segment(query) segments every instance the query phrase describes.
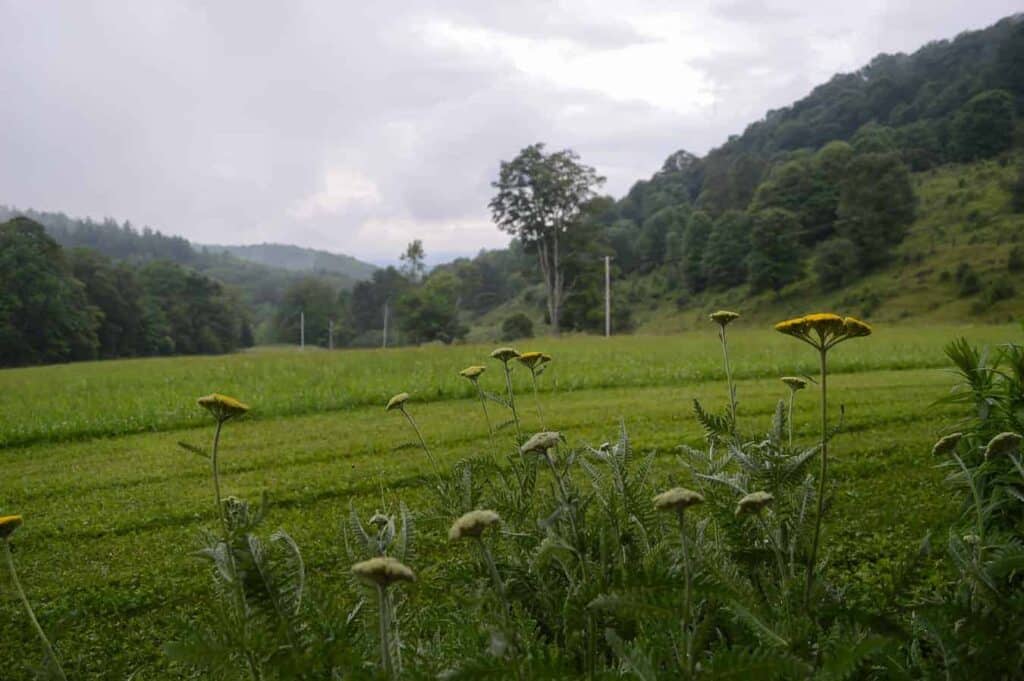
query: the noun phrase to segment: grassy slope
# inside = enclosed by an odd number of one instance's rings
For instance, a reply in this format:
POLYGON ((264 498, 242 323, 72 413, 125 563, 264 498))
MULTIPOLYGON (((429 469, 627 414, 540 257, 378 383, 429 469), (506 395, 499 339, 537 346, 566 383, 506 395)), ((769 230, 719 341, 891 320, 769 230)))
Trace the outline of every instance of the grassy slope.
MULTIPOLYGON (((285 376, 296 391, 323 372, 329 362, 368 365, 367 375, 347 376, 354 382, 375 380, 374 393, 411 370, 421 388, 435 375, 423 368, 425 362, 447 374, 483 348, 467 348, 423 356, 421 349, 384 353, 376 364, 355 353, 321 353, 305 356, 256 355, 178 364, 156 360, 104 364, 113 381, 87 389, 108 410, 125 406, 107 392, 119 380, 129 380, 128 392, 160 403, 147 433, 70 442, 48 441, 4 449, 4 474, 0 481, 0 513, 23 512, 28 520, 15 541, 23 578, 45 625, 56 634, 75 678, 122 678, 137 668, 141 678, 179 678, 167 667, 159 647, 207 597, 208 580, 201 564, 189 557, 200 528, 214 523, 205 462, 175 447, 179 439, 203 445, 210 430, 176 430, 192 420, 161 419, 172 400, 189 409, 198 385, 223 382, 224 362, 238 361, 236 379, 266 380, 261 391, 239 393, 256 407, 256 417, 228 425, 223 451, 226 492, 253 499, 265 489, 273 502, 268 529, 285 526, 302 545, 315 587, 327 598, 351 605, 354 597, 345 578, 348 564, 336 529, 351 502, 365 514, 401 500, 422 513, 425 463, 417 450, 395 449, 412 439, 401 418, 374 405, 289 417, 285 376)), ((953 329, 882 329, 871 339, 848 343, 834 353, 848 371, 832 380, 834 403, 845 403, 848 431, 836 441, 835 473, 842 483, 831 528, 836 569, 853 574, 856 593, 868 599, 896 554, 913 546, 930 526, 948 521, 952 512, 939 473, 926 458, 929 443, 955 414, 949 407, 933 411, 928 405, 947 391, 952 379, 939 365, 938 349, 953 329)), ((623 416, 638 450, 658 449, 657 475, 668 483, 679 475, 674 450, 681 442, 697 443, 700 433, 689 412, 689 399, 698 397, 712 405, 723 405, 725 392, 716 372, 717 350, 710 333, 671 339, 623 339, 600 352, 592 339, 567 339, 555 345, 559 390, 542 395, 548 425, 566 432, 573 446, 613 438, 623 416)), ((809 366, 809 352, 797 342, 753 329, 734 333, 742 414, 751 430, 765 430, 774 404, 783 391, 775 376, 809 366)), ((430 402, 411 406, 444 464, 487 450, 487 435, 476 405, 448 388, 430 402)), ((15 373, 21 386, 46 386, 20 399, 51 420, 69 412, 70 394, 84 397, 73 377, 99 376, 90 365, 73 365, 55 382, 48 368, 0 373, 5 382, 15 373)), ((419 516, 420 555, 415 566, 420 575, 409 611, 445 602, 446 587, 430 567, 451 558, 442 533, 449 519, 419 516)), ((25 679, 36 645, 8 591, 0 602, 0 634, 9 653, 0 657, 0 679, 25 679)), ((795 421, 801 438, 813 437, 815 398, 802 394, 795 421)), ((1014 328, 968 329, 973 339, 999 343, 1018 336, 1014 328)), ((537 427, 532 401, 524 394, 521 405, 528 430, 537 427)))
MULTIPOLYGON (((1001 167, 995 160, 963 165, 950 165, 912 176, 920 202, 918 217, 887 267, 836 292, 820 292, 811 276, 787 288, 778 299, 773 293, 750 297, 745 286, 722 292, 705 293, 691 298, 683 308, 676 305, 677 292, 664 293, 660 274, 632 278, 613 284, 613 299, 631 305, 639 333, 671 333, 698 328, 706 321, 706 312, 723 307, 741 309, 747 318, 765 322, 818 309, 832 309, 876 321, 911 320, 932 323, 946 323, 970 320, 980 323, 1006 322, 1024 317, 1024 295, 1018 295, 990 306, 983 303, 983 293, 961 298, 954 274, 960 263, 969 263, 979 275, 982 286, 1006 276, 1018 292, 1024 294, 1024 272, 1010 273, 1005 266, 1011 246, 1018 243, 1024 248, 1024 214, 1011 213, 1009 188, 1018 171, 1015 162, 1001 167)), ((528 304, 522 295, 475 321, 469 338, 477 342, 500 338, 500 322, 514 312, 524 312, 534 318, 536 333, 545 330, 540 304, 528 304)), ((544 300, 541 290, 530 290, 534 300, 544 300)))

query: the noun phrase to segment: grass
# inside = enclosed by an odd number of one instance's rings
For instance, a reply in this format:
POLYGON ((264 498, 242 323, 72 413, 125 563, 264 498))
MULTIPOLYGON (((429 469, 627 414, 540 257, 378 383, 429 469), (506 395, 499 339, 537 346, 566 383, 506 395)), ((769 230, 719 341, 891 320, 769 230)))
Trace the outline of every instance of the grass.
MULTIPOLYGON (((254 406, 253 416, 227 425, 222 447, 224 492, 253 499, 266 490, 271 501, 270 526, 287 528, 301 546, 320 597, 354 603, 339 528, 351 502, 364 514, 404 501, 418 516, 420 547, 412 608, 442 602, 446 588, 433 567, 445 559, 447 518, 423 517, 427 466, 400 414, 382 410, 388 395, 405 389, 415 394, 410 407, 442 466, 484 451, 488 435, 469 385, 454 374, 490 348, 470 347, 329 353, 265 352, 217 358, 107 362, 0 372, 4 474, 0 480, 0 514, 23 513, 27 522, 15 538, 16 560, 40 619, 57 642, 70 678, 182 678, 167 666, 159 647, 181 630, 209 596, 205 568, 190 556, 200 529, 214 525, 207 463, 175 445, 180 440, 207 447, 211 431, 193 399, 213 390, 234 394, 254 406)), ((1017 327, 946 327, 882 327, 872 339, 844 345, 834 353, 833 405, 845 404, 847 431, 835 441, 834 472, 843 483, 830 527, 832 565, 850 576, 854 597, 871 600, 896 556, 915 547, 928 529, 951 521, 955 512, 928 455, 931 442, 958 413, 929 406, 952 385, 940 348, 959 333, 982 345, 1017 339, 1017 327)), ((572 446, 611 440, 623 418, 638 451, 658 450, 657 475, 668 485, 681 475, 675 447, 701 440, 689 408, 692 397, 720 409, 726 402, 714 331, 680 337, 574 338, 539 343, 556 358, 542 398, 548 425, 566 433, 572 446)), ((787 393, 777 376, 813 371, 814 355, 790 339, 737 325, 729 328, 742 417, 767 427, 776 401, 787 393)), ((39 650, 6 583, 0 603, 0 634, 8 654, 0 657, 0 679, 25 680, 39 650)), ((804 392, 798 398, 795 423, 801 441, 814 441, 816 398, 804 392)), ((536 429, 532 398, 524 389, 521 408, 526 431, 536 429)), ((497 391, 500 365, 489 359, 488 387, 497 391)), ((509 429, 498 437, 511 446, 509 429)))

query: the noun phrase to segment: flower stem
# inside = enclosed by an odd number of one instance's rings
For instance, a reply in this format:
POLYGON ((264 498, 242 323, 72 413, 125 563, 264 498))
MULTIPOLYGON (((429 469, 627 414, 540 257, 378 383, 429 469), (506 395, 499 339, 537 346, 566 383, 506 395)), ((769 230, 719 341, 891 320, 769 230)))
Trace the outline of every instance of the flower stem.
POLYGON ((789 401, 788 417, 789 445, 790 450, 792 450, 793 444, 793 410, 796 392, 795 390, 791 390, 789 401))
POLYGON ((513 387, 512 388, 511 371, 508 362, 503 362, 504 367, 509 405, 512 412, 516 430, 517 442, 522 443, 522 437, 520 423, 515 403, 513 387))
POLYGON ((737 415, 736 392, 735 385, 732 378, 727 343, 726 330, 725 326, 721 326, 720 331, 720 338, 723 350, 723 355, 728 387, 730 403, 730 412, 733 432, 736 426, 737 415))
POLYGON ((4 553, 12 581, 33 626, 44 647, 48 658, 53 664, 61 679, 68 680, 58 660, 54 649, 39 623, 21 584, 16 571, 8 540, 4 539, 2 543, 4 547, 4 553))
POLYGON ((441 478, 440 471, 436 461, 427 445, 417 424, 410 413, 407 411, 403 405, 400 409, 414 430, 419 440, 421 447, 425 453, 435 473, 440 483, 441 478))
POLYGON ((691 600, 692 582, 692 569, 685 526, 685 510, 680 508, 677 512, 679 525, 680 539, 682 548, 685 586, 684 591, 684 631, 686 638, 686 664, 691 677, 694 671, 694 664, 692 646, 692 604, 691 600))
POLYGON ((820 537, 820 533, 823 516, 828 466, 828 451, 827 386, 827 348, 823 345, 819 350, 820 361, 821 415, 821 460, 818 490, 817 509, 812 546, 808 561, 804 595, 805 604, 809 606, 810 598, 810 592, 815 570, 820 537))
POLYGON ((381 657, 381 661, 385 674, 388 679, 394 678, 394 672, 390 652, 390 611, 386 588, 378 584, 379 610, 379 630, 381 657))
POLYGON ((539 398, 537 378, 535 371, 531 369, 531 374, 536 406, 541 429, 541 430, 545 430, 546 428, 541 408, 541 404, 539 398))
POLYGON ((493 427, 490 420, 486 402, 486 397, 482 388, 477 382, 476 385, 483 412, 485 416, 485 421, 487 425, 492 448, 493 450, 493 444, 494 434, 493 427))

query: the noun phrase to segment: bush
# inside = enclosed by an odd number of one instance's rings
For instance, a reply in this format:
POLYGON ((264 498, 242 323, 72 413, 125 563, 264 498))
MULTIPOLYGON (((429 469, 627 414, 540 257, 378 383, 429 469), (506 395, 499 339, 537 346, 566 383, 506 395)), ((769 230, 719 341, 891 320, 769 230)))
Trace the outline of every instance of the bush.
POLYGON ((981 284, 980 279, 975 271, 966 263, 961 263, 956 272, 956 279, 959 284, 959 296, 964 297, 976 294, 981 290, 981 284))
POLYGON ((533 327, 533 322, 528 316, 523 313, 517 313, 506 318, 502 324, 502 341, 512 341, 523 338, 530 338, 534 336, 533 327))
POLYGON ((1007 270, 1015 273, 1024 270, 1024 250, 1022 250, 1020 246, 1015 246, 1009 251, 1007 262, 1007 270))
POLYGON ((983 296, 984 301, 989 305, 1012 298, 1015 294, 1015 290, 1011 281, 1005 277, 1001 277, 988 284, 985 288, 983 296))
POLYGON ((826 290, 833 290, 843 287, 856 279, 860 274, 860 268, 857 256, 856 246, 847 238, 834 238, 823 242, 817 246, 813 269, 819 285, 826 290))

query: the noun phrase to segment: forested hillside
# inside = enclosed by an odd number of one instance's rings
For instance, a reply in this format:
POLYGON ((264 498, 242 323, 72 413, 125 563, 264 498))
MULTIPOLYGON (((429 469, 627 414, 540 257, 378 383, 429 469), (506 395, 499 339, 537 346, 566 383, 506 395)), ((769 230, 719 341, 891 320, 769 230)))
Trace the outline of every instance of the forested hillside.
MULTIPOLYGON (((1024 96, 1024 23, 1020 14, 986 29, 931 43, 912 54, 880 55, 855 73, 837 75, 788 108, 773 111, 701 159, 685 151, 674 152, 650 179, 637 182, 623 199, 593 198, 578 221, 563 236, 565 279, 573 283, 562 313, 562 329, 594 332, 603 328, 603 255, 612 255, 616 297, 612 323, 619 333, 637 327, 662 331, 683 328, 703 310, 727 303, 774 313, 806 305, 809 297, 826 302, 860 301, 867 315, 942 316, 948 318, 1001 319, 1019 312, 1009 299, 1020 283, 1018 266, 1024 198, 1020 114, 1024 96), (913 282, 942 293, 948 300, 907 296, 906 271, 913 266, 919 272, 913 282), (899 307, 879 304, 899 293, 899 307)), ((511 337, 501 327, 525 328, 547 323, 543 288, 534 285, 491 310, 463 309, 473 338, 511 337)), ((488 253, 485 258, 516 261, 522 282, 539 282, 531 244, 515 245, 506 254, 488 253)), ((473 278, 479 259, 437 273, 464 282, 473 278)))

